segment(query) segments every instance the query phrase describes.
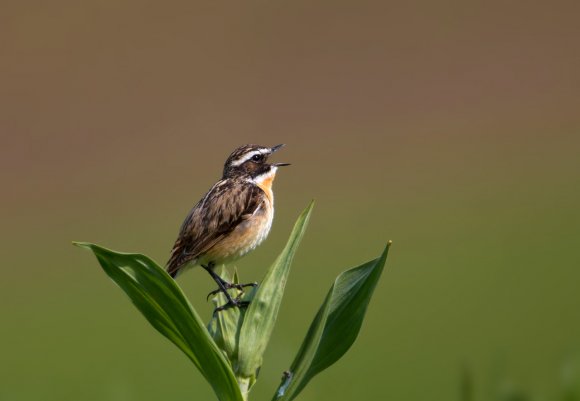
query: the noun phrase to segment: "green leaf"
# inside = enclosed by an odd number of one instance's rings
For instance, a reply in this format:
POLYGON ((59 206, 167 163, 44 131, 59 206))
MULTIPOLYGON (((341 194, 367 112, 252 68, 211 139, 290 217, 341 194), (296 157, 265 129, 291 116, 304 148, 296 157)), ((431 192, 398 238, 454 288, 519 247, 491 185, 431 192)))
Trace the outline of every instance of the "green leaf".
POLYGON ((257 289, 245 315, 240 333, 238 353, 238 365, 235 369, 237 377, 249 378, 252 385, 262 364, 262 357, 271 335, 279 310, 293 257, 306 229, 314 203, 312 203, 303 211, 297 220, 285 248, 269 269, 265 277, 257 289))
POLYGON ((284 378, 272 400, 274 401, 289 401, 295 398, 313 377, 337 361, 348 350, 355 340, 360 330, 368 304, 384 267, 391 242, 389 241, 380 257, 355 268, 346 271, 339 275, 328 293, 324 303, 318 312, 289 371, 284 373, 284 378))
POLYGON ((152 325, 186 354, 210 384, 220 401, 242 401, 243 399, 230 365, 209 334, 205 326, 176 283, 162 268, 146 256, 139 254, 118 253, 90 243, 73 243, 80 247, 92 250, 106 273, 129 297, 134 304, 152 325))

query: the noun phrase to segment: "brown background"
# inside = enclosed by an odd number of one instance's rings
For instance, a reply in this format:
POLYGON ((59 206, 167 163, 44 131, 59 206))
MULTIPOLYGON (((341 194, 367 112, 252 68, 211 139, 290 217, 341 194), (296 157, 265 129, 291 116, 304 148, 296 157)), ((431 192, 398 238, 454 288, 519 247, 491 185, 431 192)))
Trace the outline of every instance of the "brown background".
MULTIPOLYGON (((237 263, 245 280, 259 279, 282 246, 296 216, 312 197, 317 201, 312 223, 296 260, 279 320, 253 399, 269 400, 283 371, 288 367, 325 292, 338 272, 378 255, 387 239, 395 240, 391 255, 357 343, 344 359, 314 380, 300 398, 304 400, 451 400, 457 397, 463 365, 471 370, 478 399, 491 399, 513 387, 536 395, 534 399, 553 400, 577 372, 579 344, 580 138, 580 8, 575 1, 537 2, 223 1, 59 1, 3 2, 0 14, 0 148, 2 276, 0 287, 0 400, 177 400, 212 399, 210 388, 181 354, 152 330, 101 271, 91 255, 69 245, 71 240, 93 241, 118 250, 143 252, 164 264, 183 216, 218 177, 227 154, 241 143, 288 144, 276 159, 294 164, 280 173, 276 183, 277 217, 269 240, 256 252, 237 263)), ((202 298, 213 285, 202 271, 193 271, 179 279, 193 303, 207 319, 212 311, 202 298)))

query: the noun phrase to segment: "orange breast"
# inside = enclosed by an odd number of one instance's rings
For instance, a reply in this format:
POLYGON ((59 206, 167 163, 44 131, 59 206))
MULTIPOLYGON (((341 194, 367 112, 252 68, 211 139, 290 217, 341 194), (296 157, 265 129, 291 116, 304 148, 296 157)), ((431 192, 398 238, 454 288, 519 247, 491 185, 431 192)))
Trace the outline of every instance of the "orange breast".
POLYGON ((271 175, 260 182, 256 184, 264 191, 268 198, 271 204, 273 201, 273 197, 272 186, 275 176, 275 174, 271 175))

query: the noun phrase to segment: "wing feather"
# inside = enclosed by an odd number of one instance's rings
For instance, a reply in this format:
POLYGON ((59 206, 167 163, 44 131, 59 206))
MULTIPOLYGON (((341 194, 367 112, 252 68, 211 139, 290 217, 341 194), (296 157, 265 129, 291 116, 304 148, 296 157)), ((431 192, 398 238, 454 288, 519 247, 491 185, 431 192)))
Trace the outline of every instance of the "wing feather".
POLYGON ((226 179, 218 182, 209 191, 193 208, 188 214, 181 227, 180 232, 171 252, 171 255, 166 267, 169 274, 175 277, 181 267, 190 262, 194 262, 201 256, 217 244, 243 221, 251 216, 260 206, 259 188, 248 182, 238 180, 226 179))

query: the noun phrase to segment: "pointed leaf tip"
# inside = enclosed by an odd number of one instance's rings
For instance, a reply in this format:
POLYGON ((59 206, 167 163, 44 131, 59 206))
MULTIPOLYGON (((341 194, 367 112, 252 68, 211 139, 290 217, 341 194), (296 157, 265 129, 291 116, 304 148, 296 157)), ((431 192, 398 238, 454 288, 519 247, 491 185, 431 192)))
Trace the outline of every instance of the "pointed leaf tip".
POLYGON ((72 245, 80 248, 87 249, 91 249, 91 244, 87 242, 73 241, 72 240, 72 245))

